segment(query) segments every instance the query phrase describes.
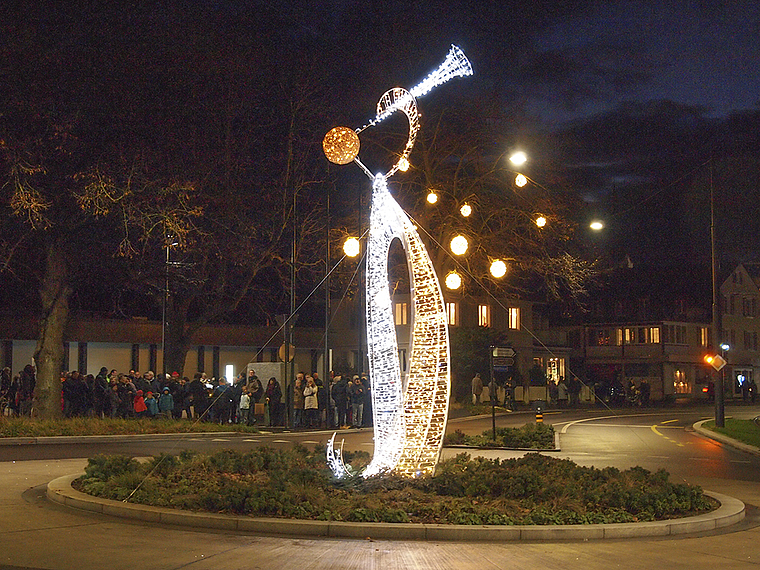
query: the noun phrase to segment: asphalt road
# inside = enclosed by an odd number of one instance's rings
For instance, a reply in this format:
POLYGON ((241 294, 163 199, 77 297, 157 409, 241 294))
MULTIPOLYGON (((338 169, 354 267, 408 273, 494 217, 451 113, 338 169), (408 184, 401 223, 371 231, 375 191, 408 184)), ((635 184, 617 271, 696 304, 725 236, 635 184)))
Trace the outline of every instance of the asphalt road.
MULTIPOLYGON (((562 451, 556 455, 569 458, 579 464, 602 468, 609 466, 625 469, 637 465, 653 471, 665 468, 675 478, 686 480, 702 477, 752 482, 760 482, 760 458, 704 438, 693 432, 692 425, 697 421, 712 417, 708 407, 692 408, 593 410, 557 410, 544 412, 544 422, 551 424, 560 435, 562 451)), ((143 438, 138 437, 111 443, 76 443, 0 446, 0 461, 21 461, 47 459, 86 458, 101 453, 119 453, 137 456, 179 452, 184 449, 206 451, 221 448, 244 450, 259 445, 282 446, 298 442, 310 446, 326 443, 333 431, 268 433, 264 430, 262 434, 250 435, 229 434, 172 436, 143 438)), ((336 440, 345 440, 345 449, 372 451, 372 429, 367 428, 360 430, 342 430, 336 440)), ((449 421, 448 432, 458 429, 470 434, 478 434, 492 427, 492 417, 456 418, 449 421)), ((527 412, 496 415, 496 426, 516 427, 535 420, 534 414, 527 412)), ((727 409, 728 418, 733 415, 751 417, 760 414, 760 408, 739 406, 727 409)))
MULTIPOLYGON (((140 456, 183 449, 246 448, 256 445, 289 445, 295 440, 308 445, 325 442, 331 433, 317 432, 259 434, 255 436, 192 436, 131 439, 125 442, 93 445, 88 444, 0 446, 0 569, 74 569, 78 570, 134 568, 218 570, 253 568, 283 568, 314 569, 393 568, 478 570, 501 568, 538 570, 559 568, 591 570, 628 569, 760 569, 760 457, 702 438, 691 430, 693 422, 711 415, 710 409, 686 408, 680 409, 546 412, 543 419, 561 433, 562 451, 551 453, 584 465, 626 467, 637 465, 653 470, 665 467, 673 476, 737 498, 748 504, 748 516, 743 523, 714 532, 680 537, 662 537, 621 540, 514 543, 438 543, 372 540, 369 526, 367 540, 301 539, 175 528, 166 525, 140 524, 53 505, 44 498, 45 483, 56 476, 82 471, 88 455, 119 452, 140 456)), ((372 430, 340 432, 347 449, 372 449, 372 430)), ((451 420, 449 428, 476 434, 491 427, 490 417, 451 420)), ((498 425, 520 425, 533 419, 530 414, 518 413, 498 417, 498 425)), ((760 408, 727 408, 727 416, 750 417, 760 414, 760 408)), ((508 458, 520 452, 489 451, 482 454, 508 458)), ((460 450, 445 450, 446 456, 460 450)))

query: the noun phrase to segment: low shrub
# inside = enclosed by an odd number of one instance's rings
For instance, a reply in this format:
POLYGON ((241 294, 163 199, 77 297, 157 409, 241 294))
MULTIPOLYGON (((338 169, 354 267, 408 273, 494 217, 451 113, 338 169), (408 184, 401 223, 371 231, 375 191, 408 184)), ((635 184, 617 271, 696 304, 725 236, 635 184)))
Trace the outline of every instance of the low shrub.
MULTIPOLYGON (((626 471, 581 467, 570 461, 531 454, 519 459, 490 460, 462 454, 440 463, 435 476, 409 479, 391 475, 335 481, 327 469, 322 450, 310 451, 300 446, 287 450, 263 447, 244 453, 225 450, 210 454, 184 452, 177 456, 161 455, 143 463, 121 456, 98 456, 90 459, 85 476, 74 483, 77 489, 106 498, 193 510, 261 516, 366 522, 411 522, 457 524, 586 524, 664 519, 707 511, 714 507, 699 487, 671 483, 665 470, 653 473, 638 467, 626 471)), ((366 461, 366 453, 360 453, 354 459, 366 461)))
POLYGON ((541 423, 530 423, 518 428, 501 427, 496 429, 496 439, 493 430, 486 430, 480 435, 471 436, 465 434, 460 430, 447 434, 444 440, 444 445, 462 445, 471 447, 486 448, 502 447, 518 449, 555 449, 555 438, 553 426, 541 423))

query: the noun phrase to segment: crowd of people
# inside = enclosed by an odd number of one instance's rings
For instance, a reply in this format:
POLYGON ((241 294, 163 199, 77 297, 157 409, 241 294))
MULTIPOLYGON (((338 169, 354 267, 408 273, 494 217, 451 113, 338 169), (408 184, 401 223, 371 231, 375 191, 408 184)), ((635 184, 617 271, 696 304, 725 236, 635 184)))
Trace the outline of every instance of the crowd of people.
MULTIPOLYGON (((184 418, 217 423, 258 424, 273 426, 285 425, 287 421, 287 406, 291 406, 292 425, 297 429, 342 428, 370 426, 372 416, 369 378, 366 374, 350 376, 331 372, 329 381, 325 384, 316 372, 309 374, 299 371, 291 386, 290 398, 285 394, 279 381, 273 376, 264 386, 253 370, 241 373, 230 383, 225 377, 209 379, 204 372, 197 372, 191 380, 175 372, 171 374, 131 371, 124 373, 102 367, 97 375, 81 373, 75 370, 61 374, 61 404, 64 417, 156 418, 179 419, 184 418)), ((34 367, 28 364, 17 376, 11 377, 10 368, 3 369, 0 379, 0 396, 4 412, 15 416, 30 415, 36 381, 34 367)))

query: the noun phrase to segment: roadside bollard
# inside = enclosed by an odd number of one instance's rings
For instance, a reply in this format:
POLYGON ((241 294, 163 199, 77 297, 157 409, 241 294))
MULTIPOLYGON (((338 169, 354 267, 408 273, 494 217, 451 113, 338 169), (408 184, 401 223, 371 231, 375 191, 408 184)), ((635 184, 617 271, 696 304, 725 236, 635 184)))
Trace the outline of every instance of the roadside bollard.
POLYGON ((535 415, 536 419, 536 423, 543 423, 543 402, 539 400, 534 403, 535 415))

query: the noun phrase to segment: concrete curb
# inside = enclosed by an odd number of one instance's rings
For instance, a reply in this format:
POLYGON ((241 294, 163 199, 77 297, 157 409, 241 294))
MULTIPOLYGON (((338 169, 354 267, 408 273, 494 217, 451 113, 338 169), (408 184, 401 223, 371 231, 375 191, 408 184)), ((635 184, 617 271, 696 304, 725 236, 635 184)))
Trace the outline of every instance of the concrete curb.
POLYGON ((465 541, 514 541, 529 540, 542 541, 632 538, 654 536, 668 536, 710 531, 740 522, 745 516, 745 505, 737 499, 713 492, 704 493, 720 502, 720 507, 713 512, 688 518, 652 522, 587 525, 545 525, 508 526, 486 525, 479 526, 457 525, 387 523, 360 523, 247 517, 185 511, 174 509, 138 505, 94 497, 74 490, 70 484, 82 474, 59 477, 47 485, 47 497, 51 501, 74 508, 139 521, 190 527, 276 535, 382 539, 391 540, 465 541))
POLYGON ((712 439, 754 455, 760 456, 760 448, 741 442, 723 434, 701 427, 705 422, 714 420, 708 419, 693 424, 693 429, 701 435, 707 438, 712 439))

